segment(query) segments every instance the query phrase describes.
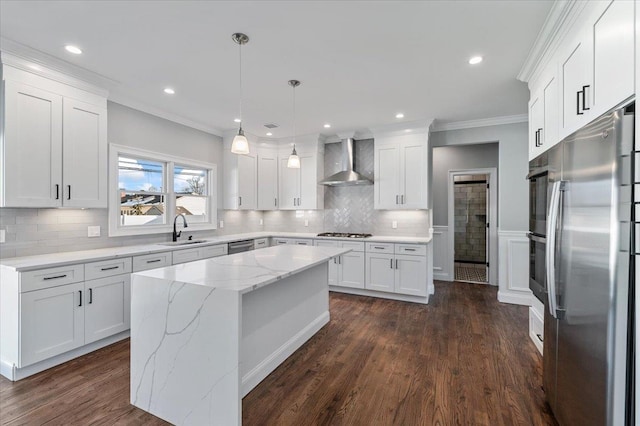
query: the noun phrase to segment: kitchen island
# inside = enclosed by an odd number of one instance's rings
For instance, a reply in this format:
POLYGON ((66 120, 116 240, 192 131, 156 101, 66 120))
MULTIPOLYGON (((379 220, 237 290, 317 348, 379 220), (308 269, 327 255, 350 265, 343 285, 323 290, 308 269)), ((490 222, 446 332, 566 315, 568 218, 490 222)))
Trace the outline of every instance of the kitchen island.
POLYGON ((340 248, 297 246, 277 246, 260 250, 182 264, 133 274, 131 285, 131 404, 175 424, 197 424, 230 425, 241 424, 241 400, 246 394, 329 321, 328 290, 328 261, 351 250, 340 248))

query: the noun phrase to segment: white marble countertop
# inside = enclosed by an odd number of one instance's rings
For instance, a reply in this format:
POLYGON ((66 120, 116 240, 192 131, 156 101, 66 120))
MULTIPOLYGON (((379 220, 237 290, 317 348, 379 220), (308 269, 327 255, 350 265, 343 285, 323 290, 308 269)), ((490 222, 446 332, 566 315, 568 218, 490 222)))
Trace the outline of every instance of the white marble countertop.
POLYGON ((19 272, 52 267, 64 266, 72 264, 104 260, 163 252, 181 250, 211 245, 224 244, 231 242, 251 239, 275 237, 290 238, 323 239, 342 241, 346 240, 350 241, 427 244, 431 241, 431 237, 374 236, 366 238, 349 238, 319 237, 314 233, 268 232, 255 232, 211 237, 205 237, 207 242, 177 246, 170 246, 159 243, 141 245, 123 246, 99 249, 45 254, 40 255, 0 259, 0 266, 19 272))
POLYGON ((207 259, 145 271, 138 272, 133 274, 169 281, 191 284, 236 291, 244 294, 265 286, 320 264, 340 255, 347 253, 352 250, 340 248, 290 245, 285 245, 207 259))

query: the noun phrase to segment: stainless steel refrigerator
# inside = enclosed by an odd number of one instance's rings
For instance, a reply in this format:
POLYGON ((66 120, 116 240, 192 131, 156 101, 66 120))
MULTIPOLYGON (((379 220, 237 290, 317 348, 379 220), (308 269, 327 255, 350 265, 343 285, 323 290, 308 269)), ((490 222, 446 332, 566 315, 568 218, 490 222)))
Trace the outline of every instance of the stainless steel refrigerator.
POLYGON ((634 220, 634 181, 639 181, 634 175, 634 103, 601 116, 548 151, 549 183, 546 256, 547 272, 547 298, 545 302, 544 337, 544 373, 543 384, 548 402, 561 426, 586 425, 634 425, 633 396, 634 309, 633 302, 635 261, 634 220))

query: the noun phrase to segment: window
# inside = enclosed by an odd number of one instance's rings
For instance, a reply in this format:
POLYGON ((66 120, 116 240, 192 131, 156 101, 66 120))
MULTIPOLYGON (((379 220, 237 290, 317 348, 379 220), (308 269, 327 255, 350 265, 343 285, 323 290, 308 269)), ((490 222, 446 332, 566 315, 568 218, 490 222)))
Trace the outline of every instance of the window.
POLYGON ((128 148, 112 144, 110 148, 110 160, 111 168, 109 214, 109 236, 172 232, 173 217, 178 214, 184 214, 191 229, 216 229, 216 198, 214 193, 216 174, 216 165, 128 148))

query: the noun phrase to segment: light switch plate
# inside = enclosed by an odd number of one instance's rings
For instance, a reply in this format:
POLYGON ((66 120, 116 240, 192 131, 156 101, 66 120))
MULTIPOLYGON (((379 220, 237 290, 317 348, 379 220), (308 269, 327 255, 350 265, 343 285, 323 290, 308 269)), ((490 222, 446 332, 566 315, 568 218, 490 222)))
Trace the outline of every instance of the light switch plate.
POLYGON ((393 229, 397 229, 397 221, 393 220, 395 221, 392 221, 392 227, 393 229))
POLYGON ((5 230, 0 230, 0 243, 4 243, 5 241, 6 236, 5 235, 5 230))
POLYGON ((224 228, 224 222, 225 221, 221 220, 219 222, 219 228, 224 228))
POLYGON ((100 237, 101 233, 101 227, 99 226, 88 226, 87 236, 91 238, 96 237, 100 237))
POLYGON ((259 222, 260 225, 262 226, 264 223, 263 219, 260 219, 259 222))
POLYGON ((304 226, 307 227, 309 226, 309 221, 307 220, 304 221, 304 226))

